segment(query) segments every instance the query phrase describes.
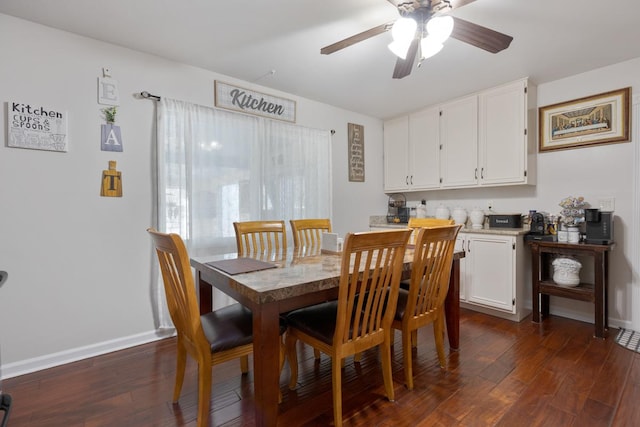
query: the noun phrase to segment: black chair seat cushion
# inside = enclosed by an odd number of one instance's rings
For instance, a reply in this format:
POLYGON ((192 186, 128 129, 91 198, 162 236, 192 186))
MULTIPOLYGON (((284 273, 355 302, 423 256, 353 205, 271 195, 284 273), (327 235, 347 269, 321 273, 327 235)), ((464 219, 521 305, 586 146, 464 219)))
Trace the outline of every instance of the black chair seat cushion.
MULTIPOLYGON (((204 333, 211 346, 211 351, 215 352, 227 350, 240 346, 252 343, 253 339, 252 332, 252 311, 241 304, 237 303, 208 313, 201 316, 201 321, 204 333)), ((287 327, 282 320, 280 323, 280 334, 283 334, 287 327)))
POLYGON ((338 301, 334 300, 295 310, 288 313, 286 317, 286 321, 289 326, 297 329, 309 335, 330 345, 333 343, 333 339, 337 314, 338 301))
POLYGON ((395 315, 393 320, 401 321, 405 313, 406 308, 409 295, 409 291, 405 289, 401 288, 399 290, 397 303, 395 315))
MULTIPOLYGON (((291 326, 305 333, 332 346, 337 317, 338 299, 326 302, 322 303, 289 312, 286 316, 286 323, 291 326)), ((368 292, 356 295, 355 301, 355 307, 358 303, 358 298, 367 297, 368 292)), ((352 328, 349 334, 353 333, 352 328)), ((362 326, 362 322, 359 322, 360 326, 362 326)))

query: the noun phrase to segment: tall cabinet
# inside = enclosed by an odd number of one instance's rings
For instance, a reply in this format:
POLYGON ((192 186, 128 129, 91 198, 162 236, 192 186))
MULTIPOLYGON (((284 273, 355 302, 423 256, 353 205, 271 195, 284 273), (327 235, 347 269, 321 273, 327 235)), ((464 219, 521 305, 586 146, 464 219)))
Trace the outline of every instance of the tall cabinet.
POLYGON ((384 125, 384 192, 464 188, 488 186, 535 184, 536 154, 535 136, 536 108, 535 88, 525 79, 510 83, 387 121, 384 125))
POLYGON ((478 150, 477 146, 478 124, 478 97, 474 95, 444 104, 440 108, 440 138, 441 150, 440 173, 441 178, 440 183, 442 188, 459 188, 477 185, 477 162, 478 150))
MULTIPOLYGON (((478 96, 479 107, 478 146, 479 185, 485 185, 522 184, 533 183, 535 171, 535 127, 530 126, 528 115, 531 114, 529 106, 529 89, 526 80, 520 80, 515 82, 482 92, 478 96)), ((535 125, 535 116, 530 123, 535 125)), ((531 109, 535 111, 535 105, 531 109)))

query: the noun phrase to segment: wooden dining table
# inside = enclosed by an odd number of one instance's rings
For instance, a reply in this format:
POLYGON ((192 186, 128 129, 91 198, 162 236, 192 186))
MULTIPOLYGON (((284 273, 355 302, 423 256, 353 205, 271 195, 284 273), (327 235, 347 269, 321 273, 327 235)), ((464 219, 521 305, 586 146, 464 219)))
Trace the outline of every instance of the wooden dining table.
MULTIPOLYGON (((212 311, 213 287, 217 288, 253 311, 253 348, 255 407, 255 426, 277 426, 280 367, 279 363, 280 347, 279 327, 280 315, 286 312, 337 298, 342 256, 334 253, 322 253, 319 249, 309 250, 289 250, 286 257, 262 260, 274 264, 275 268, 237 274, 229 274, 208 263, 237 258, 236 254, 191 258, 191 265, 195 270, 196 285, 199 293, 200 314, 212 311)), ((449 344, 452 350, 459 349, 459 291, 460 259, 464 257, 464 251, 454 253, 449 289, 445 303, 445 314, 449 344)), ((403 279, 410 278, 414 250, 408 248, 404 256, 403 279)))

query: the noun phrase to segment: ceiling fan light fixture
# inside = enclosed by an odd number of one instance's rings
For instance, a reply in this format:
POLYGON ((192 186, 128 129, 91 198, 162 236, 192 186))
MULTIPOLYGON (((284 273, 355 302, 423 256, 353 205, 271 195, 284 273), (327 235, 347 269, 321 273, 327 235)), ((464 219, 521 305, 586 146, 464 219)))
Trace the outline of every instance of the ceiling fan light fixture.
POLYGON ((429 36, 442 43, 448 39, 452 32, 454 24, 454 19, 450 16, 438 16, 434 17, 427 22, 426 27, 429 36))
POLYGON ((421 55, 420 59, 421 61, 425 59, 429 58, 435 55, 443 48, 443 44, 438 40, 429 35, 421 40, 420 51, 421 49, 421 55))
POLYGON ((401 17, 394 23, 391 31, 394 42, 404 42, 408 45, 413 38, 414 38, 417 26, 416 20, 409 18, 401 17))
POLYGON ((388 47, 395 55, 404 60, 406 58, 411 42, 411 40, 407 41, 409 42, 394 41, 389 44, 388 47))

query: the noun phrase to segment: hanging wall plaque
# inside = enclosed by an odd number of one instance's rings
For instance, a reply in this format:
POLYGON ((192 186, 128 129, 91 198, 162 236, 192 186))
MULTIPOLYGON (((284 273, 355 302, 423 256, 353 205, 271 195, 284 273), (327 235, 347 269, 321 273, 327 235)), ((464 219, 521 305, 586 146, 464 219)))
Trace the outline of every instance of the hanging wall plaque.
POLYGON ((8 135, 8 147, 67 152, 67 112, 62 110, 34 103, 26 103, 9 101, 7 111, 8 135))
POLYGON ((296 105, 295 101, 266 94, 242 88, 218 81, 214 81, 215 106, 220 108, 291 122, 296 122, 296 105))
POLYGON ((348 125, 348 157, 349 181, 354 182, 364 182, 365 180, 364 140, 364 126, 350 123, 348 125))

